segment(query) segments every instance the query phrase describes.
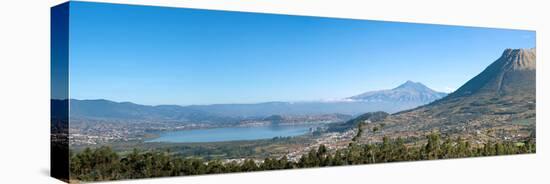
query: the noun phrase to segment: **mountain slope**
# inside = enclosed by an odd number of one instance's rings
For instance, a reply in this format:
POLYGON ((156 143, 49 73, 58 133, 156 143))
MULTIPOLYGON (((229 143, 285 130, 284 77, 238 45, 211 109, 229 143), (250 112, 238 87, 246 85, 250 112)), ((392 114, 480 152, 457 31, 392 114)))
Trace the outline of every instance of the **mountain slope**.
MULTIPOLYGON (((464 136, 468 135, 478 138, 480 133, 499 126, 502 130, 501 137, 507 130, 507 136, 526 136, 527 133, 516 133, 523 131, 534 131, 536 114, 536 84, 535 49, 508 49, 503 52, 502 56, 495 61, 479 74, 467 82, 456 91, 441 99, 421 107, 393 114, 383 121, 387 126, 385 131, 409 135, 418 135, 419 133, 436 129, 442 132, 460 134, 464 136)), ((484 137, 486 140, 499 138, 498 134, 484 137)))
POLYGON ((524 106, 528 109, 534 109, 536 89, 536 76, 535 57, 536 53, 535 49, 506 49, 500 58, 495 61, 479 74, 467 82, 454 92, 432 104, 427 105, 425 108, 429 108, 434 112, 438 112, 432 115, 438 116, 452 114, 501 114, 505 113, 512 114, 517 111, 527 111, 519 106, 524 106))
POLYGON ((466 96, 485 95, 491 96, 496 95, 512 95, 526 91, 534 91, 536 86, 535 81, 535 73, 536 65, 535 58, 536 52, 534 48, 530 49, 506 49, 500 58, 493 63, 477 76, 473 78, 453 93, 449 95, 449 99, 466 96))

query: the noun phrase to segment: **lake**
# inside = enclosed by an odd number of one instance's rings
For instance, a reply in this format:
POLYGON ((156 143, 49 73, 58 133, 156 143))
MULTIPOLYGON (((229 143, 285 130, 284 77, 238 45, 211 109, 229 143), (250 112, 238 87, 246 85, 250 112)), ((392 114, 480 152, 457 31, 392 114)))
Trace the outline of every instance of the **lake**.
POLYGON ((249 140, 270 139, 276 137, 282 137, 297 136, 305 134, 309 132, 310 128, 317 127, 312 125, 300 125, 298 126, 272 126, 250 127, 215 128, 211 129, 204 129, 186 130, 172 131, 160 132, 159 136, 160 137, 145 141, 148 142, 160 142, 183 143, 212 142, 234 141, 241 140, 249 140))

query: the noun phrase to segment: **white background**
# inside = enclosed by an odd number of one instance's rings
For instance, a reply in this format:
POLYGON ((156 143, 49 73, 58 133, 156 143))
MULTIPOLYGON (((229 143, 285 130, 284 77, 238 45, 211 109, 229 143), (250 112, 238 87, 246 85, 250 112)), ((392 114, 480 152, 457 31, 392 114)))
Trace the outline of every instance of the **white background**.
MULTIPOLYGON (((545 44, 549 43, 550 6, 541 1, 523 0, 508 1, 504 0, 495 1, 467 0, 449 2, 441 0, 389 0, 382 1, 318 0, 194 0, 189 1, 179 0, 102 0, 106 2, 113 2, 244 11, 366 19, 506 28, 528 29, 537 30, 537 154, 529 155, 435 161, 427 161, 344 167, 235 174, 154 179, 128 181, 119 183, 282 183, 328 183, 332 184, 355 183, 538 183, 548 183, 550 170, 549 155, 550 150, 549 131, 549 105, 548 80, 548 66, 545 62, 545 55, 550 53, 545 44)), ((49 17, 49 7, 62 2, 58 0, 38 0, 34 1, 12 0, 0 1, 0 161, 0 183, 62 183, 49 177, 49 17)))

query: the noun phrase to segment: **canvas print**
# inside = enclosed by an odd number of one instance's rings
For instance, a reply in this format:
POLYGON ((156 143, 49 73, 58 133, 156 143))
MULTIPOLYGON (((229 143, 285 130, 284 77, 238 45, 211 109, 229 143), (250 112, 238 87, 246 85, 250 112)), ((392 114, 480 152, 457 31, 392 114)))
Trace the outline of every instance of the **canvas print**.
POLYGON ((536 31, 333 18, 100 3, 73 1, 52 7, 51 110, 52 176, 68 182, 87 182, 131 179, 341 166, 536 153, 536 31))

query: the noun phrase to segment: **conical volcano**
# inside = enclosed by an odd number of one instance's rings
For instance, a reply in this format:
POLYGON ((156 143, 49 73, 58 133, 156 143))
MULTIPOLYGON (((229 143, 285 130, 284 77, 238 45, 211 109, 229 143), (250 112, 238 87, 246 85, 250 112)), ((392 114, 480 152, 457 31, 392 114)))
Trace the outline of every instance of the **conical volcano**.
POLYGON ((506 49, 500 58, 490 65, 482 72, 480 74, 473 78, 453 93, 444 98, 442 101, 459 97, 463 97, 481 95, 485 96, 506 95, 515 95, 521 93, 533 92, 534 96, 536 73, 536 50, 532 48, 530 49, 506 49))
POLYGON ((388 102, 392 103, 397 104, 405 102, 409 103, 416 104, 415 106, 427 104, 443 97, 447 94, 446 93, 438 92, 431 89, 419 82, 414 82, 409 80, 402 84, 392 89, 372 91, 367 92, 354 96, 347 98, 351 100, 369 102, 388 102))

